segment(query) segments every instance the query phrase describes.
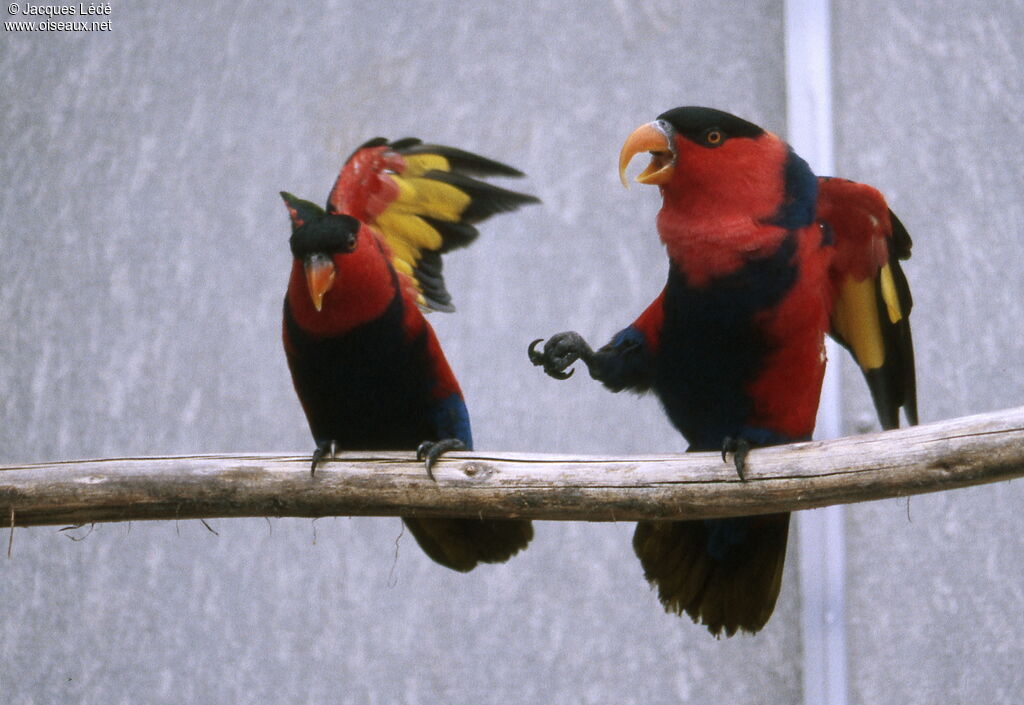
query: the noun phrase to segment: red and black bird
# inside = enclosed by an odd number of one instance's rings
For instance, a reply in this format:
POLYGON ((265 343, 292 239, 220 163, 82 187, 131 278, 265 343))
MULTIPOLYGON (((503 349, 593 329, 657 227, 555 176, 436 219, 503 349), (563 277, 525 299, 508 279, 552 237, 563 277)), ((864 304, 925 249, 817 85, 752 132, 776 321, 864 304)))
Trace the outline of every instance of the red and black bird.
MULTIPOLYGON (((442 273, 441 255, 477 239, 477 222, 537 201, 535 197, 495 186, 476 177, 523 175, 511 167, 471 153, 410 138, 391 142, 379 137, 360 146, 345 163, 324 208, 282 192, 292 223, 290 246, 294 259, 284 305, 283 342, 292 378, 316 444, 311 470, 336 450, 410 450, 426 461, 427 474, 439 455, 447 450, 472 448, 470 420, 462 394, 433 330, 420 310, 453 311, 442 273)), ((480 563, 503 562, 526 546, 532 537, 532 523, 520 520, 434 519, 404 517, 404 521, 423 550, 438 563, 458 571, 468 571, 480 563)))
MULTIPOLYGON (((667 284, 653 303, 632 323, 595 352, 577 332, 558 333, 540 349, 531 343, 530 359, 561 380, 577 359, 611 391, 653 392, 692 450, 732 453, 737 471, 743 479, 748 449, 811 439, 826 361, 824 339, 826 332, 851 351, 865 375, 883 428, 897 427, 901 407, 911 425, 917 422, 914 362, 909 319, 912 298, 899 262, 910 257, 911 238, 875 188, 846 180, 816 177, 805 161, 777 136, 731 114, 705 107, 683 107, 670 110, 632 132, 620 152, 620 178, 634 155, 649 151, 652 160, 636 181, 659 186, 663 200, 656 227, 669 257, 667 284)), ((665 609, 702 622, 714 635, 759 631, 770 618, 780 589, 789 525, 789 513, 704 521, 644 521, 637 524, 633 544, 648 580, 655 586, 665 609)))

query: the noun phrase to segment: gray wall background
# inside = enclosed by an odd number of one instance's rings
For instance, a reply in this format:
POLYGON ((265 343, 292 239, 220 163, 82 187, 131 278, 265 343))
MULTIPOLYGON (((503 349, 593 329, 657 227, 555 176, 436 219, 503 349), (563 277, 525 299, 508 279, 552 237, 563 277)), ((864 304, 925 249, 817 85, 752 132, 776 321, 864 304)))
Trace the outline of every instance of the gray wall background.
MULTIPOLYGON (((619 145, 633 127, 676 105, 707 103, 786 134, 781 1, 696 2, 358 3, 326 0, 302 4, 113 2, 110 33, 4 33, 0 39, 0 462, 219 451, 308 451, 312 445, 279 348, 280 305, 289 266, 287 218, 277 190, 323 201, 345 155, 367 137, 416 135, 505 159, 530 175, 519 186, 543 197, 544 205, 490 223, 478 245, 449 257, 446 269, 459 313, 431 320, 464 387, 479 449, 628 454, 683 449, 653 400, 608 395, 584 377, 556 385, 526 363, 526 342, 572 326, 598 342, 634 318, 663 284, 665 263, 652 225, 659 201, 653 189, 621 190, 614 170, 619 145)), ((540 523, 532 548, 509 564, 457 575, 429 563, 395 519, 217 520, 215 536, 198 522, 111 524, 65 532, 44 528, 17 530, 11 560, 0 557, 0 698, 9 703, 337 702, 342 703, 800 703, 801 649, 796 551, 792 549, 777 614, 760 635, 717 642, 691 623, 663 614, 630 549, 631 524, 540 523)), ((922 420, 928 421, 1021 404, 1022 229, 1024 4, 836 0, 833 19, 837 172, 882 188, 916 240, 911 264, 922 420)), ((850 698, 853 703, 1017 702, 1024 687, 1024 593, 1020 482, 853 507, 847 511, 850 698)), ((843 360, 848 432, 874 427, 855 369, 843 360)))

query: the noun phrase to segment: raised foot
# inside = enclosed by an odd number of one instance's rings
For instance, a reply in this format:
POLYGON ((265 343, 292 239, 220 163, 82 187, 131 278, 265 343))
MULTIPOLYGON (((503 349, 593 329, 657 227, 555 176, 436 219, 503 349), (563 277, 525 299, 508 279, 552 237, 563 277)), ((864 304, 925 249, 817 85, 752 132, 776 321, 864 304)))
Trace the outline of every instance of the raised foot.
POLYGON ((430 479, 436 481, 433 474, 432 469, 442 454, 449 451, 458 450, 467 450, 466 445, 460 439, 454 438, 449 438, 436 441, 424 441, 418 446, 416 454, 417 460, 424 461, 427 474, 430 479))
POLYGON ((722 456, 723 462, 728 462, 727 457, 727 453, 732 453, 734 465, 738 475, 741 481, 745 481, 746 461, 747 456, 751 447, 750 443, 744 438, 732 437, 726 437, 723 442, 722 451, 722 456))
POLYGON ((556 379, 564 380, 572 376, 574 370, 564 371, 579 359, 588 364, 593 355, 593 351, 583 338, 576 332, 563 332, 555 335, 548 339, 543 348, 543 352, 539 352, 536 348, 544 339, 536 339, 528 346, 528 355, 531 362, 536 366, 542 366, 546 374, 556 379))

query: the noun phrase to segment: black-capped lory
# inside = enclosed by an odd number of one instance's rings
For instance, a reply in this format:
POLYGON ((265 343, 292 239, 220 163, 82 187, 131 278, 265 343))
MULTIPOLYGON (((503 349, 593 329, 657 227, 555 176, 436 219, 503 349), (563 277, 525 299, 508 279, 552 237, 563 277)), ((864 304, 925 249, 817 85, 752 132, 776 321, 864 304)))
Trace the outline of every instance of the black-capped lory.
MULTIPOLYGON (((423 310, 454 310, 442 274, 441 254, 472 242, 479 235, 475 225, 493 215, 538 201, 535 197, 499 187, 477 178, 491 176, 517 177, 523 174, 509 166, 458 149, 428 144, 412 138, 391 142, 379 137, 360 146, 345 163, 324 208, 282 192, 292 223, 290 246, 294 259, 284 305, 283 342, 292 378, 316 444, 311 470, 337 450, 409 450, 425 461, 428 475, 441 452, 473 448, 470 421, 462 393, 423 310)), ((458 571, 469 571, 479 563, 503 562, 527 545, 533 534, 530 521, 404 517, 404 521, 423 550, 438 563, 458 571)))
MULTIPOLYGON (((659 296, 637 319, 596 352, 575 332, 556 334, 539 351, 536 340, 530 347, 531 360, 559 379, 577 359, 586 364, 591 376, 613 391, 655 392, 670 420, 688 442, 688 450, 731 453, 740 478, 744 477, 748 449, 811 439, 826 362, 824 339, 826 332, 851 351, 866 377, 883 427, 897 427, 901 407, 909 423, 917 422, 914 363, 909 319, 912 298, 899 262, 910 255, 911 239, 878 190, 852 181, 817 177, 781 138, 729 113, 699 106, 671 109, 633 132, 621 148, 619 169, 624 185, 626 167, 637 153, 650 152, 651 162, 635 180, 660 187, 663 200, 656 227, 669 258, 667 283, 659 296)), ((639 522, 632 541, 644 571, 667 611, 687 614, 717 635, 759 631, 771 617, 780 588, 789 526, 789 513, 712 520, 639 522)))

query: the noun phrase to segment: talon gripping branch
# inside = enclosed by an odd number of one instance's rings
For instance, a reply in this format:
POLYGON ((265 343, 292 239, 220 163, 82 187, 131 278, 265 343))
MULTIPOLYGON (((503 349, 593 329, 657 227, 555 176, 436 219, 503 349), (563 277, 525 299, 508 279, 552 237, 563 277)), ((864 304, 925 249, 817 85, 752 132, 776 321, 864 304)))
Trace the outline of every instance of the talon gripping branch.
MULTIPOLYGON (((475 225, 493 215, 538 201, 535 197, 496 187, 475 177, 523 175, 512 167, 463 151, 407 139, 389 143, 381 137, 365 143, 346 161, 328 199, 326 210, 282 192, 292 223, 290 246, 294 259, 284 305, 283 342, 293 381, 316 443, 311 470, 335 450, 416 450, 428 473, 441 452, 472 447, 469 416, 460 389, 432 329, 420 310, 454 310, 442 276, 441 254, 472 242, 479 235, 475 225)), ((423 550, 438 563, 458 571, 469 571, 481 562, 503 562, 525 547, 532 538, 532 523, 523 520, 427 519, 405 517, 404 521, 423 550)))
MULTIPOLYGON (((555 378, 565 379, 568 366, 581 359, 593 377, 612 390, 653 391, 692 451, 729 452, 742 479, 748 448, 810 439, 813 431, 825 365, 824 335, 828 333, 853 353, 864 374, 884 428, 898 427, 901 407, 911 425, 917 422, 914 364, 909 319, 912 298, 899 262, 910 257, 911 239, 877 189, 847 180, 820 178, 779 137, 728 113, 701 107, 671 109, 630 134, 620 153, 620 177, 635 154, 649 152, 652 160, 636 181, 659 186, 663 200, 656 227, 670 259, 665 289, 639 317, 596 352, 576 333, 555 334, 539 351, 536 340, 530 347, 530 359, 555 378)), ((716 634, 761 630, 772 614, 780 588, 788 534, 789 513, 706 521, 640 521, 632 541, 648 580, 656 586, 665 610, 690 616, 716 634)))

